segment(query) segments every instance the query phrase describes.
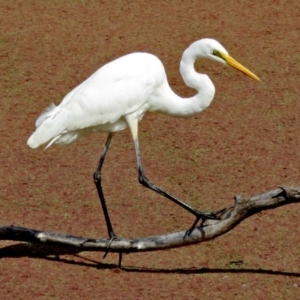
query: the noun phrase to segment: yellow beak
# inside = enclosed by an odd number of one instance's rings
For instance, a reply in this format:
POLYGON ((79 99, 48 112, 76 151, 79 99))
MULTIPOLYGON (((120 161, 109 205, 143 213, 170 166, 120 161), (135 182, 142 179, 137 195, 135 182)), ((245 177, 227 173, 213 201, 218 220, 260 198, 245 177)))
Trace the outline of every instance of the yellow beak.
POLYGON ((222 56, 223 58, 226 62, 227 63, 233 67, 244 73, 254 79, 260 81, 259 77, 258 77, 253 73, 245 67, 235 60, 235 59, 228 55, 226 55, 222 53, 222 56))

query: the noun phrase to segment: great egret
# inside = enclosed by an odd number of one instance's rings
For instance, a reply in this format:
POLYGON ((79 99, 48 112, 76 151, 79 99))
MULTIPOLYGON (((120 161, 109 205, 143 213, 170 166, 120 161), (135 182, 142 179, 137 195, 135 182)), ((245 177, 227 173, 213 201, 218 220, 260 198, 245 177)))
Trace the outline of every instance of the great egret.
POLYGON ((134 143, 138 172, 138 180, 142 185, 155 191, 171 200, 197 217, 192 227, 197 223, 200 218, 216 218, 215 214, 202 212, 197 210, 171 195, 150 182, 144 174, 139 147, 138 132, 138 125, 146 111, 163 113, 175 117, 190 117, 202 111, 210 105, 215 93, 215 87, 207 75, 197 73, 194 68, 194 61, 199 58, 207 58, 224 64, 228 64, 241 71, 254 79, 259 80, 258 77, 231 57, 223 46, 215 40, 206 38, 194 42, 184 51, 180 65, 180 72, 186 85, 198 91, 195 96, 184 99, 175 94, 169 86, 164 67, 162 63, 156 56, 146 53, 132 53, 119 58, 103 66, 83 82, 66 95, 58 107, 52 104, 36 120, 36 129, 26 143, 32 148, 37 148, 46 144, 46 149, 53 144, 68 144, 87 134, 95 132, 108 132, 108 136, 96 170, 94 174, 94 180, 99 196, 106 222, 108 233, 111 240, 116 237, 109 217, 101 184, 101 169, 114 132, 122 130, 129 126, 134 143))

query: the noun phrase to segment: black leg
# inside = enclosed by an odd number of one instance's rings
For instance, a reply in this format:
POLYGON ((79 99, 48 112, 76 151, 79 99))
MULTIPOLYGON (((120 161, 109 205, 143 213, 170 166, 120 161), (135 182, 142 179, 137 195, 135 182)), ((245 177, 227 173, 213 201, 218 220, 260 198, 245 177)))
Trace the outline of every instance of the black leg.
MULTIPOLYGON (((117 237, 113 230, 113 229, 108 212, 103 192, 101 184, 101 171, 105 158, 107 152, 111 142, 112 136, 113 138, 113 133, 109 133, 108 137, 102 152, 98 165, 93 177, 94 177, 94 182, 96 186, 98 193, 100 201, 104 215, 107 227, 109 238, 110 236, 110 241, 109 241, 107 246, 107 250, 103 257, 104 258, 106 257, 109 251, 110 246, 113 240, 117 237)), ((122 257, 122 253, 119 253, 119 260, 118 265, 120 269, 121 267, 122 257)))
POLYGON ((140 183, 144 186, 158 193, 182 207, 191 213, 195 216, 196 216, 196 220, 195 221, 190 229, 190 233, 193 230, 197 223, 200 219, 219 219, 216 214, 208 212, 202 212, 198 210, 195 209, 184 202, 171 195, 165 191, 155 185, 148 180, 145 175, 143 169, 139 147, 139 144, 137 136, 134 140, 134 144, 135 148, 137 162, 138 168, 138 178, 140 183))
POLYGON ((96 186, 101 204, 107 226, 108 234, 112 241, 116 236, 114 233, 113 229, 108 212, 103 192, 101 184, 101 169, 107 152, 113 135, 113 133, 109 133, 106 143, 103 150, 96 170, 93 177, 94 177, 94 182, 96 186))

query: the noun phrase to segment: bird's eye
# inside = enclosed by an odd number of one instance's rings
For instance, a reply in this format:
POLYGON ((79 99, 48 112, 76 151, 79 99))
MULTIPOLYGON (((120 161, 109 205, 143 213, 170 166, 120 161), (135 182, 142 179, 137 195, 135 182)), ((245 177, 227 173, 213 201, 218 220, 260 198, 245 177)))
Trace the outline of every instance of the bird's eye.
POLYGON ((217 50, 213 50, 213 55, 219 57, 223 59, 222 54, 217 50))

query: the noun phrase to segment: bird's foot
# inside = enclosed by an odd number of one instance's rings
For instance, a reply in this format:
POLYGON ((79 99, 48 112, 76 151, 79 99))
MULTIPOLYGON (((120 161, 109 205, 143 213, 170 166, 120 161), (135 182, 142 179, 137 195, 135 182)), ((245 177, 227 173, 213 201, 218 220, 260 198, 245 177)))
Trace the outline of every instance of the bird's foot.
MULTIPOLYGON (((117 239, 118 239, 117 235, 114 234, 114 232, 112 232, 109 234, 110 238, 107 244, 107 248, 105 254, 104 253, 103 259, 105 259, 110 250, 110 247, 113 241, 117 239)), ((118 267, 121 268, 122 258, 122 252, 119 252, 119 256, 118 267)))
POLYGON ((212 220, 220 220, 220 217, 218 216, 218 212, 203 212, 196 210, 195 213, 195 215, 198 220, 202 219, 204 221, 209 219, 212 220))
POLYGON ((103 259, 105 259, 110 249, 110 247, 113 241, 117 239, 118 237, 114 234, 116 233, 112 232, 109 234, 110 238, 107 244, 106 251, 103 257, 103 259))
POLYGON ((185 236, 190 236, 199 221, 201 220, 201 226, 203 226, 206 220, 213 220, 217 221, 221 220, 221 216, 225 211, 227 209, 223 209, 215 212, 202 212, 197 210, 196 209, 194 214, 196 217, 196 219, 190 228, 190 229, 187 230, 185 236))

